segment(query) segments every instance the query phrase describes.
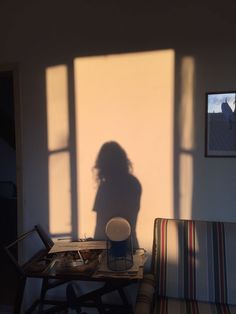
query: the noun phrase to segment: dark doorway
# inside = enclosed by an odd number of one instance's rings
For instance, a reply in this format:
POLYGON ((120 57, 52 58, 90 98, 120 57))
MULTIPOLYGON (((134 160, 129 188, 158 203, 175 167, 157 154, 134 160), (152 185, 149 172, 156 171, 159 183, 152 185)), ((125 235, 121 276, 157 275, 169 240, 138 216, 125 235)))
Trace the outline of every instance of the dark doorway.
POLYGON ((0 70, 0 213, 1 211, 0 223, 0 303, 1 307, 7 307, 13 305, 17 283, 17 275, 15 270, 9 261, 3 249, 8 244, 16 239, 17 235, 17 200, 16 167, 15 121, 14 77, 14 71, 2 71, 0 70))

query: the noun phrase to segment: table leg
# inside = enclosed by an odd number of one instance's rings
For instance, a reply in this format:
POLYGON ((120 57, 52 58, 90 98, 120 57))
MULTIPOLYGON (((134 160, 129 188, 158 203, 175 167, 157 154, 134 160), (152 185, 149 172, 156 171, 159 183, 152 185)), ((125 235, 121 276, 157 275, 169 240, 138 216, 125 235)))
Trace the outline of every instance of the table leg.
POLYGON ((105 308, 103 304, 100 296, 96 296, 98 297, 94 298, 94 301, 97 309, 99 313, 100 314, 105 314, 107 313, 105 308))
POLYGON ((124 305, 127 306, 129 306, 129 303, 125 293, 123 289, 123 287, 119 287, 121 288, 118 288, 118 291, 122 300, 124 305))

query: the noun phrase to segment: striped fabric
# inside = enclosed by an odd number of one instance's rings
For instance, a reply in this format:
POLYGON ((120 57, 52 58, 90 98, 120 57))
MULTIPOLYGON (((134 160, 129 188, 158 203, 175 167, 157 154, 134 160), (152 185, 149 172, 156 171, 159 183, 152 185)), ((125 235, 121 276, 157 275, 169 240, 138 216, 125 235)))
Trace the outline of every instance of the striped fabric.
MULTIPOLYGON (((213 303, 193 301, 169 298, 159 298, 156 303, 156 305, 154 311, 155 314, 236 314, 236 306, 232 306, 225 304, 213 303)), ((145 312, 142 313, 145 314, 145 312)))
POLYGON ((224 224, 222 223, 213 223, 213 236, 214 258, 214 271, 215 285, 217 288, 215 292, 217 301, 223 303, 227 302, 227 280, 226 273, 225 252, 225 245, 224 228, 224 224))
POLYGON ((184 253, 183 251, 184 257, 184 271, 185 269, 184 276, 184 287, 185 291, 184 292, 185 298, 193 300, 197 299, 196 298, 196 277, 195 270, 196 266, 195 249, 195 222, 193 221, 185 221, 184 224, 184 253))
MULTIPOLYGON (((228 304, 236 304, 236 272, 234 268, 236 264, 236 251, 234 247, 236 244, 236 225, 233 223, 211 222, 187 220, 164 219, 159 218, 155 220, 153 258, 152 265, 154 274, 157 279, 156 285, 158 296, 215 303, 228 304)), ((191 310, 190 313, 198 313, 197 311, 191 310)), ((165 308, 164 302, 161 306, 165 308)))

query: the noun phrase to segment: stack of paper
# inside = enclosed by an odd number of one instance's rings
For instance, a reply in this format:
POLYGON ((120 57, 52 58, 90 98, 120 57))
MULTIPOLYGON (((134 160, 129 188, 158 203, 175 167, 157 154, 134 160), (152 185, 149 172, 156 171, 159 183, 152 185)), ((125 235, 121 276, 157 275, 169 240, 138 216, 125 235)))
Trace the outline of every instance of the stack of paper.
POLYGON ((134 254, 133 259, 133 266, 127 270, 121 271, 113 271, 108 268, 107 263, 107 258, 106 254, 103 254, 103 255, 95 273, 94 272, 93 277, 98 278, 104 277, 123 278, 128 278, 141 279, 143 276, 143 268, 145 263, 147 259, 147 255, 143 253, 137 252, 139 253, 134 254))
POLYGON ((106 249, 106 241, 75 241, 71 242, 57 241, 59 242, 55 242, 52 248, 50 249, 49 254, 51 253, 55 253, 71 251, 88 250, 102 250, 106 249))

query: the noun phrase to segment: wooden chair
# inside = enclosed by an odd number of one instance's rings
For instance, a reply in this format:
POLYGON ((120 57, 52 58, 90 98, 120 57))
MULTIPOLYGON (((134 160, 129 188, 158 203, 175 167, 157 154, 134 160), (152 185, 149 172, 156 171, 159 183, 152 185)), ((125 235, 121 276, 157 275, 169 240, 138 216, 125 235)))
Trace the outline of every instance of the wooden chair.
POLYGON ((39 314, 42 311, 45 304, 52 304, 56 305, 54 301, 46 301, 45 297, 48 290, 68 282, 67 280, 61 280, 51 279, 47 277, 42 276, 42 274, 47 267, 51 261, 48 257, 48 253, 54 243, 45 231, 40 225, 36 225, 33 229, 25 233, 20 236, 13 242, 4 248, 7 255, 13 264, 19 276, 19 283, 18 290, 14 306, 14 314, 18 314, 21 312, 21 308, 24 295, 25 286, 26 284, 27 278, 42 278, 42 284, 40 296, 30 307, 25 313, 30 313, 34 311, 38 305, 38 310, 39 314), (18 255, 17 253, 23 244, 25 249, 30 242, 31 238, 31 243, 37 249, 29 259, 25 261, 19 261, 18 255))

